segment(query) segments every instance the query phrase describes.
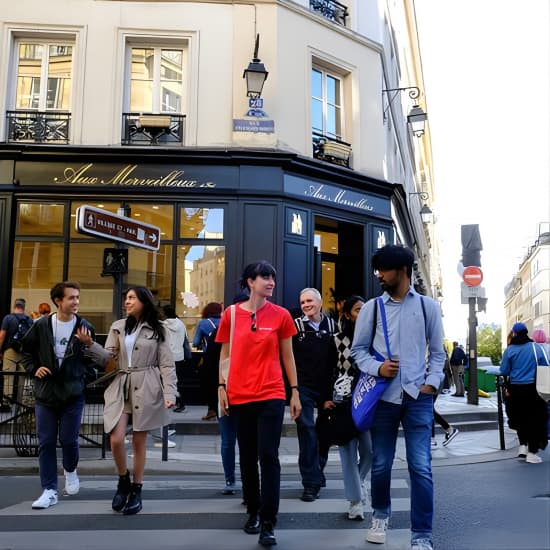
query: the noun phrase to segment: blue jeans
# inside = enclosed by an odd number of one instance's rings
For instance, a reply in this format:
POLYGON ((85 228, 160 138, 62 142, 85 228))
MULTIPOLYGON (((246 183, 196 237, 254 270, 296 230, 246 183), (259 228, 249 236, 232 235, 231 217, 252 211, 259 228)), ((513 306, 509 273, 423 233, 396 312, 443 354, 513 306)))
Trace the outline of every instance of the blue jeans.
POLYGON ((39 443, 39 469, 42 488, 57 490, 57 460, 56 447, 58 435, 62 450, 62 463, 65 470, 71 472, 76 469, 79 459, 79 434, 84 404, 83 396, 67 403, 63 406, 58 408, 48 407, 36 402, 35 406, 36 426, 39 443))
POLYGON ((237 434, 237 422, 236 415, 233 414, 228 416, 222 416, 218 419, 220 428, 221 438, 221 455, 225 478, 226 482, 235 483, 235 449, 237 434))
POLYGON ((433 484, 431 466, 431 452, 430 443, 433 418, 433 395, 420 393, 416 400, 404 392, 402 404, 395 404, 380 400, 377 405, 371 432, 373 451, 373 463, 371 475, 371 491, 373 514, 375 518, 383 519, 391 517, 391 505, 390 490, 392 466, 394 458, 399 425, 402 424, 405 438, 407 460, 410 479, 411 501, 411 521, 412 541, 419 539, 432 539, 432 529, 434 502, 433 484))
POLYGON ((279 507, 280 495, 280 474, 279 449, 284 413, 285 402, 281 398, 230 406, 230 412, 237 415, 237 435, 239 447, 241 478, 243 486, 243 497, 247 505, 248 514, 259 514, 261 521, 268 521, 275 523, 279 507), (260 465, 261 475, 261 487, 258 469, 258 460, 260 465))
POLYGON ((324 476, 323 472, 328 456, 328 449, 327 456, 321 456, 319 449, 319 444, 314 415, 315 410, 318 406, 319 394, 311 389, 299 386, 299 395, 302 408, 300 415, 296 420, 298 441, 299 443, 299 466, 303 487, 309 487, 320 488, 324 483, 324 476))
POLYGON ((360 433, 358 437, 353 439, 344 445, 338 446, 342 469, 345 497, 350 502, 356 503, 362 500, 362 486, 371 467, 372 463, 372 449, 370 431, 360 433))

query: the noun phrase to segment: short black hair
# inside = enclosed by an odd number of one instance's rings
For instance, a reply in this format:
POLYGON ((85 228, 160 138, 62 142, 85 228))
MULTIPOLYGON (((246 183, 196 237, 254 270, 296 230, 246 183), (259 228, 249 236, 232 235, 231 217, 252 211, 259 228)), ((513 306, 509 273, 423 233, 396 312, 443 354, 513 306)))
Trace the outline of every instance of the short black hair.
POLYGON ((276 270, 267 260, 261 260, 247 265, 244 270, 241 277, 240 286, 243 289, 248 289, 248 284, 247 282, 249 278, 254 280, 257 276, 266 277, 272 276, 275 280, 276 276, 276 270))
POLYGON ((408 247, 401 245, 388 244, 376 250, 372 257, 371 262, 372 268, 375 270, 386 270, 399 269, 403 267, 407 267, 407 274, 409 278, 412 276, 412 269, 415 259, 414 253, 408 247))
POLYGON ((69 281, 64 281, 56 284, 50 291, 50 297, 53 304, 57 307, 56 299, 62 299, 65 295, 65 288, 72 288, 77 290, 80 292, 81 288, 79 282, 69 281))
POLYGON ((172 305, 168 304, 163 306, 163 312, 166 318, 170 319, 171 318, 177 318, 177 315, 175 309, 172 305))

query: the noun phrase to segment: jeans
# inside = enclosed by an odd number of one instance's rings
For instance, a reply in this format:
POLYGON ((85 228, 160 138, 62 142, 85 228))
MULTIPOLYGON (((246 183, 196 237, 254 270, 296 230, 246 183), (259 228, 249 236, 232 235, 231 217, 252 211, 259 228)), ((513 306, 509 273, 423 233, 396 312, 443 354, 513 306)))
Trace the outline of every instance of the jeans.
POLYGON ((298 440, 299 444, 299 466, 303 487, 309 487, 320 488, 324 483, 324 476, 323 471, 328 457, 328 453, 320 453, 319 444, 314 415, 315 410, 318 406, 319 394, 313 390, 300 386, 299 391, 300 400, 302 407, 300 415, 296 420, 298 440))
POLYGON ((85 397, 81 396, 58 408, 48 407, 36 402, 35 406, 36 426, 39 443, 39 469, 42 488, 57 490, 57 460, 56 447, 58 435, 62 450, 62 463, 65 470, 71 472, 76 469, 79 459, 79 434, 85 397))
POLYGON ((221 455, 225 478, 226 482, 235 483, 235 449, 237 434, 237 422, 236 415, 233 414, 228 416, 222 416, 219 418, 219 422, 221 437, 221 455))
POLYGON ((432 539, 432 529, 434 502, 433 482, 432 478, 430 441, 433 418, 433 395, 420 393, 416 400, 404 392, 402 404, 395 404, 380 400, 377 405, 371 432, 373 451, 373 463, 371 475, 371 490, 373 517, 381 519, 389 518, 391 514, 391 504, 390 491, 392 464, 394 459, 399 424, 402 424, 405 438, 406 456, 409 471, 411 494, 411 521, 412 541, 419 539, 432 539))
POLYGON ((372 448, 370 431, 360 433, 358 437, 353 439, 346 444, 338 447, 342 469, 345 495, 345 498, 349 501, 355 503, 359 502, 363 499, 362 488, 364 482, 372 464, 372 448))
POLYGON ((243 497, 247 505, 248 514, 259 514, 261 521, 269 521, 275 524, 279 507, 280 493, 280 475, 279 448, 283 421, 285 402, 279 399, 274 399, 230 406, 231 414, 236 414, 237 420, 237 435, 239 447, 241 476, 243 487, 243 497), (261 488, 258 468, 258 460, 260 465, 261 475, 261 488))

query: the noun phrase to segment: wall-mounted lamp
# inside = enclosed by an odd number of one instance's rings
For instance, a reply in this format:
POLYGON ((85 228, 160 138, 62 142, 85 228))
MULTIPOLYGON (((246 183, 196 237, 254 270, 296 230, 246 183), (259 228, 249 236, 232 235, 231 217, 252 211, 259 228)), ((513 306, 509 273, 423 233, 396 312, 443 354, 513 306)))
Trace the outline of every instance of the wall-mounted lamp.
MULTIPOLYGON (((425 131, 425 123, 427 119, 427 115, 419 105, 415 103, 408 116, 407 119, 413 133, 417 137, 421 137, 425 131)), ((420 96, 420 89, 415 86, 407 87, 382 90, 382 92, 388 93, 389 101, 387 106, 384 111, 383 116, 384 121, 386 120, 387 112, 391 106, 391 105, 399 93, 403 91, 407 91, 410 98, 414 100, 420 96), (392 95, 390 95, 391 92, 396 92, 392 95)))
POLYGON ((268 76, 268 72, 266 70, 264 65, 258 57, 259 41, 259 34, 257 34, 255 44, 254 55, 252 60, 244 71, 242 76, 246 79, 247 91, 247 96, 253 98, 259 98, 261 95, 264 83, 268 76))
MULTIPOLYGON (((426 203, 424 203, 420 211, 420 215, 423 223, 427 224, 433 222, 433 213, 426 203)), ((416 195, 420 196, 421 200, 425 201, 429 199, 429 194, 426 192, 414 192, 409 194, 409 196, 416 195)))

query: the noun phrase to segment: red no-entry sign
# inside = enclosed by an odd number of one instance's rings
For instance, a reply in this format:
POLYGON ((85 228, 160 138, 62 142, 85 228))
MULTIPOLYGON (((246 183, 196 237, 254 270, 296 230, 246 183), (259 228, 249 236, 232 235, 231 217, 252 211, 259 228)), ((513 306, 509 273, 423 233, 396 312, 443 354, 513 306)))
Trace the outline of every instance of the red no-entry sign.
POLYGON ((475 266, 469 266, 464 269, 462 276, 464 282, 467 286, 474 287, 479 286, 483 280, 483 275, 482 271, 479 267, 475 266))

